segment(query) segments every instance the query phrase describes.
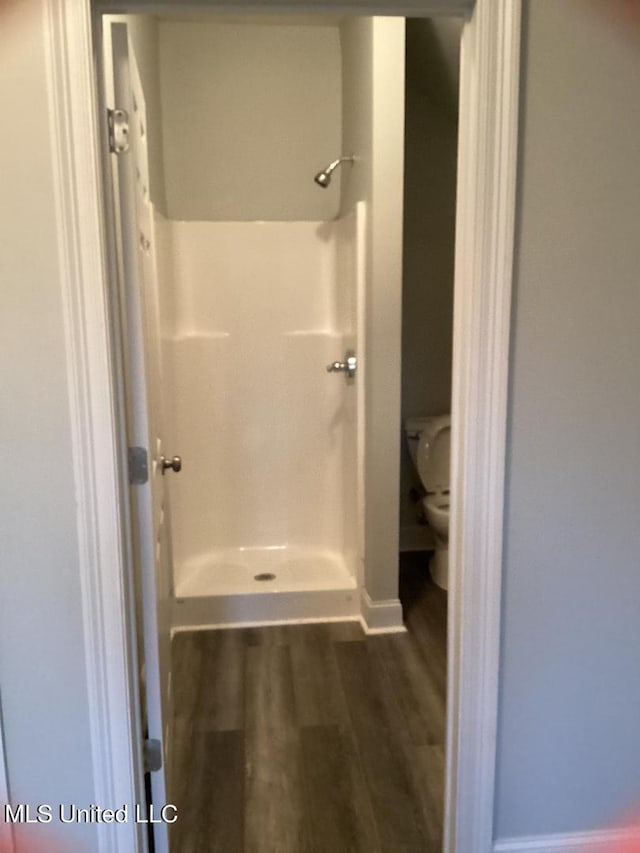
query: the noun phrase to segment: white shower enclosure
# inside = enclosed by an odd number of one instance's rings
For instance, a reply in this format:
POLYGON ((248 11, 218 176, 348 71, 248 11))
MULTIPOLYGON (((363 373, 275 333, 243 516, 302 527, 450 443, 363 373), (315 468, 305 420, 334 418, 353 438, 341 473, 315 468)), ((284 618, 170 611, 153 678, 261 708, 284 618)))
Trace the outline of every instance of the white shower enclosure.
POLYGON ((360 589, 363 584, 363 444, 364 380, 365 202, 346 199, 343 189, 366 165, 347 163, 333 175, 330 188, 317 187, 312 177, 342 152, 342 61, 339 23, 215 18, 200 22, 161 21, 152 35, 157 44, 161 139, 155 150, 162 167, 167 204, 155 204, 166 445, 183 459, 180 474, 169 473, 175 627, 234 625, 286 620, 355 618, 360 615, 360 589), (330 363, 343 360, 347 351, 355 351, 360 363, 354 377, 326 371, 330 363))
POLYGON ((172 485, 172 520, 177 624, 223 624, 297 618, 343 618, 359 614, 357 590, 362 559, 361 462, 358 439, 363 397, 363 362, 351 381, 342 373, 328 373, 327 365, 362 345, 358 321, 364 286, 364 207, 362 203, 343 217, 329 222, 174 222, 165 225, 165 238, 171 242, 175 326, 163 345, 172 390, 171 446, 179 448, 184 468, 172 485))
MULTIPOLYGON (((170 577, 164 578, 162 607, 170 608, 172 629, 308 620, 362 618, 370 630, 403 630, 398 594, 397 443, 399 439, 404 23, 395 19, 209 15, 181 18, 177 13, 164 16, 125 15, 131 54, 136 57, 146 109, 145 134, 149 165, 148 198, 155 238, 137 243, 154 258, 158 293, 144 293, 144 302, 157 300, 162 394, 162 455, 182 457, 182 471, 167 470, 164 479, 170 577), (359 360, 354 377, 326 369, 352 350, 359 360), (314 182, 314 176, 341 155, 346 158, 325 189, 314 182)), ((150 457, 157 461, 161 451, 151 446, 150 457)))

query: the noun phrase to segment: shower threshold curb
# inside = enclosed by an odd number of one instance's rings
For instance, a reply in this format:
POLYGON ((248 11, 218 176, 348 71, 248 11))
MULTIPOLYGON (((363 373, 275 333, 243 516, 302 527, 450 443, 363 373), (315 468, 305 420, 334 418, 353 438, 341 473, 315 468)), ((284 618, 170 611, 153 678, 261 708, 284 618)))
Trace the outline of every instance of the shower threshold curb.
POLYGON ((357 587, 337 589, 285 591, 266 591, 269 585, 265 583, 265 592, 185 597, 176 597, 173 606, 173 625, 175 631, 184 630, 238 627, 317 621, 340 621, 360 619, 361 613, 360 595, 357 587))

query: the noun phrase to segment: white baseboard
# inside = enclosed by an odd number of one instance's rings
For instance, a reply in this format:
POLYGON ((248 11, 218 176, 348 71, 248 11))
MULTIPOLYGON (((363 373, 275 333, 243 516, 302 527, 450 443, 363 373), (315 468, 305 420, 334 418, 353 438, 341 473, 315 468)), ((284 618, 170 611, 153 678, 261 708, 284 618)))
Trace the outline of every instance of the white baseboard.
POLYGON ((403 620, 401 603, 399 599, 393 599, 373 602, 367 591, 362 588, 361 593, 361 620, 365 634, 392 633, 407 632, 403 620))
POLYGON ((640 843, 640 828, 618 829, 557 834, 553 835, 510 838, 500 840, 494 843, 493 853, 612 853, 611 845, 631 842, 640 843))

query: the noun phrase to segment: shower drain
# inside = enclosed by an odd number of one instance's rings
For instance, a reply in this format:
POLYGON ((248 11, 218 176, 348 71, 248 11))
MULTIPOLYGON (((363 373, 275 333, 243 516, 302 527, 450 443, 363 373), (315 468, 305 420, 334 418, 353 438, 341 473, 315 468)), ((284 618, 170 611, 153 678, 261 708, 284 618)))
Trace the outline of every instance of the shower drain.
POLYGON ((276 575, 272 573, 264 572, 266 573, 260 573, 254 576, 254 580, 259 581, 271 581, 276 579, 276 575))

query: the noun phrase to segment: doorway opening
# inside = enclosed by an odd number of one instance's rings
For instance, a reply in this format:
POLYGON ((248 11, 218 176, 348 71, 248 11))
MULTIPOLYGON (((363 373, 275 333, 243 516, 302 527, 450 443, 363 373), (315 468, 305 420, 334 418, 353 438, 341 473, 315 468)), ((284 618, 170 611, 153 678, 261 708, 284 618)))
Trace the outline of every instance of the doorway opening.
MULTIPOLYGON (((366 496, 370 447, 367 397, 385 393, 384 379, 396 375, 390 402, 400 401, 400 324, 384 329, 376 310, 382 300, 399 321, 401 300, 402 190, 388 176, 402 177, 405 86, 405 20, 181 17, 174 14, 158 19, 141 16, 104 19, 105 97, 110 112, 120 317, 124 341, 129 446, 149 446, 153 460, 146 492, 131 488, 138 528, 139 609, 144 629, 148 730, 163 746, 169 794, 157 786, 153 800, 174 794, 182 815, 172 839, 176 851, 221 832, 218 849, 348 849, 349 838, 362 838, 362 849, 439 849, 442 845, 446 676, 446 595, 428 579, 424 554, 405 559, 403 588, 409 635, 366 638, 357 619, 370 634, 403 631, 398 588, 398 464, 384 485, 391 541, 397 544, 385 578, 367 576, 366 496), (376 81, 382 74, 400 97, 400 126, 387 125, 377 140, 371 114, 381 121, 376 81), (216 807, 207 804, 206 778, 211 766, 219 767, 216 807), (378 625, 362 611, 362 599, 389 612, 378 625), (375 266, 394 270, 383 293, 376 293, 375 266), (392 371, 374 373, 379 348, 385 349, 392 371), (383 225, 398 238, 373 244, 383 225), (346 780, 338 801, 332 786, 336 775, 346 780), (391 789, 398 793, 393 810, 384 807, 391 789), (375 587, 394 591, 377 602, 375 587), (301 122, 301 110, 311 102, 313 112, 301 122), (145 552, 143 527, 152 532, 145 552), (117 130, 126 138, 118 151, 117 130)), ((434 198, 429 216, 449 225, 439 285, 449 293, 429 302, 428 319, 439 299, 452 304, 455 168, 448 178, 449 217, 434 198)), ((418 276, 420 242, 406 239, 414 224, 405 218, 405 268, 412 269, 410 296, 436 277, 431 260, 418 276)), ((411 83, 426 70, 414 58, 428 54, 423 32, 420 49, 407 54, 411 83)), ((434 44, 432 76, 443 61, 437 27, 425 31, 434 44)), ((432 127, 411 123, 411 144, 422 146, 432 127)), ((439 151, 455 164, 455 131, 439 151)), ((407 87, 407 103, 435 105, 407 87)), ((158 828, 155 846, 168 849, 168 834, 158 828)), ((461 26, 450 54, 455 76, 461 26)), ((411 186, 413 166, 405 172, 405 189, 411 186)), ((435 326, 452 324, 446 310, 435 326)))
MULTIPOLYGON (((454 361, 452 459, 452 567, 449 595, 450 634, 448 694, 445 850, 485 849, 492 840, 498 678, 505 435, 509 340, 509 319, 515 213, 520 25, 520 0, 477 0, 472 11, 466 2, 452 0, 450 9, 470 14, 462 38, 460 134, 456 252, 455 340, 458 359, 454 361)), ((92 748, 96 763, 96 790, 105 802, 141 801, 141 733, 132 681, 136 667, 131 655, 132 634, 127 531, 126 454, 120 430, 122 408, 117 387, 121 372, 108 304, 111 274, 105 259, 110 241, 103 215, 109 208, 108 182, 101 180, 97 154, 106 139, 99 101, 94 49, 101 37, 91 38, 92 10, 89 0, 75 2, 48 7, 45 31, 51 87, 51 126, 55 155, 55 193, 59 208, 62 287, 65 304, 75 477, 79 491, 78 524, 86 568, 81 578, 90 678, 88 697, 92 726, 92 748)), ((119 850, 144 849, 139 827, 100 826, 100 837, 119 850)), ((400 10, 382 5, 376 8, 393 14, 400 10)), ((444 11, 440 1, 433 4, 434 14, 444 11)), ((137 9, 148 8, 143 0, 135 0, 137 9)))

